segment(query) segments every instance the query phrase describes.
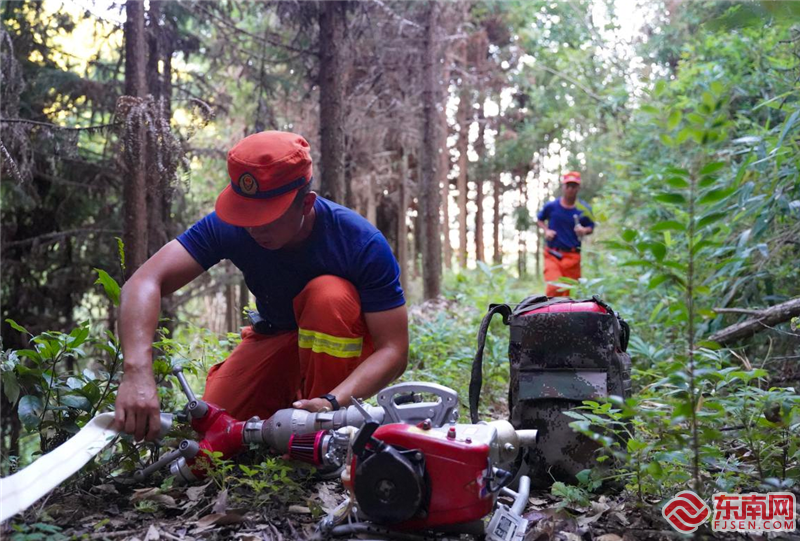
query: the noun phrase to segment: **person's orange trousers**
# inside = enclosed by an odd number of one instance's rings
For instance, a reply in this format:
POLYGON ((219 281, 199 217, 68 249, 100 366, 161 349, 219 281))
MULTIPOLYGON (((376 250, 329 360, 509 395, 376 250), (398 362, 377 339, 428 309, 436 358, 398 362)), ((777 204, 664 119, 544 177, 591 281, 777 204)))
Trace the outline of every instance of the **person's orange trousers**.
POLYGON ((550 283, 551 282, 558 282, 561 277, 566 277, 578 280, 581 276, 581 254, 578 252, 561 252, 563 257, 559 260, 545 249, 544 256, 544 279, 546 283, 546 295, 551 297, 556 296, 569 296, 569 290, 550 283))
POLYGON ((295 400, 302 398, 314 398, 328 393, 347 377, 357 366, 373 352, 373 347, 361 309, 360 299, 354 286, 342 278, 327 275, 314 278, 294 300, 293 304, 298 330, 268 335, 257 334, 250 326, 243 329, 242 341, 225 361, 211 367, 207 377, 204 399, 225 409, 238 420, 246 420, 254 415, 267 420, 277 410, 290 407, 295 400))

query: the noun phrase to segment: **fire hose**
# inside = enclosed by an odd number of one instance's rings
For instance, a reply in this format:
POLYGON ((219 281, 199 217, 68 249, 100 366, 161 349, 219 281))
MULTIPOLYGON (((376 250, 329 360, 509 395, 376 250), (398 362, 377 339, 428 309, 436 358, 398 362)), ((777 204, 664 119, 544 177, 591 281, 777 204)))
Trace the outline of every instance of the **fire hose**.
POLYGON ((30 466, 15 474, 0 480, 0 521, 4 521, 27 508, 81 468, 98 453, 117 435, 117 431, 110 427, 114 419, 114 413, 104 413, 95 417, 75 435, 55 450, 43 456, 30 466))
MULTIPOLYGON (((112 426, 114 419, 114 413, 104 413, 96 416, 91 420, 74 436, 52 451, 46 454, 21 471, 5 478, 0 479, 0 523, 26 509, 83 467, 117 437, 118 433, 112 426)), ((159 437, 163 437, 170 428, 173 418, 172 414, 162 414, 159 437)))

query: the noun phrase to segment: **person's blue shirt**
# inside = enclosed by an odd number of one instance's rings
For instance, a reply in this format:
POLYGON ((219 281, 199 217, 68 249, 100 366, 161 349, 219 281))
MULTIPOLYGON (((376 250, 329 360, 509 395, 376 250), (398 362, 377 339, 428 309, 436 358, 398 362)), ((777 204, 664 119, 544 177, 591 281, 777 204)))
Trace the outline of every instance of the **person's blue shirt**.
POLYGON ((225 223, 213 212, 200 220, 177 239, 206 271, 223 259, 229 259, 243 274, 248 288, 256 298, 256 305, 261 316, 279 330, 293 330, 297 328, 292 301, 312 279, 322 275, 334 275, 350 281, 359 293, 363 312, 385 311, 403 305, 405 301, 400 282, 399 266, 386 240, 379 230, 356 212, 317 196, 315 205, 316 217, 312 231, 307 239, 296 247, 271 250, 261 247, 244 228, 225 223))
POLYGON ((575 224, 574 216, 578 216, 580 224, 585 227, 595 227, 594 223, 587 214, 580 207, 587 209, 591 214, 591 207, 579 199, 574 208, 565 208, 561 203, 560 198, 547 203, 538 214, 538 220, 547 222, 548 228, 556 232, 555 239, 547 242, 547 246, 554 249, 572 249, 581 247, 581 242, 574 230, 575 224))

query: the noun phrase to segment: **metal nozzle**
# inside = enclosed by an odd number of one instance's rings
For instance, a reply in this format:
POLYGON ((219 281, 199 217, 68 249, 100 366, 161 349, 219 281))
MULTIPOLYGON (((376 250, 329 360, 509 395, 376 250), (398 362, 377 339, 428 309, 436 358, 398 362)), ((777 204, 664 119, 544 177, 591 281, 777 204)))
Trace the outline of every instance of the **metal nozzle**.
POLYGON ((202 400, 197 399, 189 385, 184 375, 181 367, 175 367, 173 370, 173 375, 175 375, 179 382, 182 389, 188 400, 187 410, 192 418, 200 418, 206 415, 208 411, 208 405, 202 400))
POLYGON ((538 430, 532 429, 524 429, 520 430, 516 430, 517 435, 519 439, 519 445, 522 447, 530 447, 534 446, 537 441, 538 434, 538 430))
POLYGON ((175 375, 179 381, 182 389, 187 398, 190 403, 197 400, 197 399, 192 390, 189 386, 186 380, 181 367, 175 367, 173 370, 173 375, 175 375))

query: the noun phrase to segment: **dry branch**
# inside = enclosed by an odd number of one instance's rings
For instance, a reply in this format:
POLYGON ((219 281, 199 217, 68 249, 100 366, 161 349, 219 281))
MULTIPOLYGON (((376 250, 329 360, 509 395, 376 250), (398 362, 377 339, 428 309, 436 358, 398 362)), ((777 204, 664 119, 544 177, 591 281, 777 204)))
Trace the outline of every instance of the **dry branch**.
POLYGON ((25 246, 36 243, 48 243, 56 241, 62 238, 86 234, 109 234, 118 235, 122 233, 120 229, 97 228, 81 228, 77 229, 72 229, 67 231, 53 232, 24 239, 5 243, 2 246, 3 251, 13 247, 25 246))
POLYGON ((118 127, 121 123, 112 123, 81 127, 63 126, 51 123, 17 118, 13 118, 11 119, 0 119, 0 123, 9 124, 19 123, 45 127, 49 129, 75 131, 100 130, 110 128, 118 127))
MULTIPOLYGON (((740 311, 755 316, 720 330, 710 336, 709 339, 724 345, 749 337, 761 331, 800 315, 800 297, 779 304, 765 309, 757 310, 740 311)), ((733 312, 735 309, 716 308, 713 310, 719 313, 733 312)))

